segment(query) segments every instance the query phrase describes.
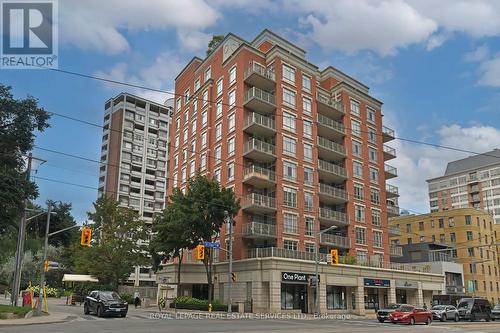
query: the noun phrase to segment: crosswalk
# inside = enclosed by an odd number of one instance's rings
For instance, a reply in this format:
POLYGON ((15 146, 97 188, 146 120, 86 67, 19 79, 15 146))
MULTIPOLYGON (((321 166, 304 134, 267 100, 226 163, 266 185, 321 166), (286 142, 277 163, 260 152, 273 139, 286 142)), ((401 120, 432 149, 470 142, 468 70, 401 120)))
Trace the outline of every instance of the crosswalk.
POLYGON ((82 321, 95 321, 116 320, 120 321, 127 320, 136 320, 141 319, 139 320, 149 319, 149 316, 146 314, 126 314, 128 315, 124 318, 118 317, 98 317, 94 315, 87 315, 73 316, 76 318, 71 318, 71 320, 82 321))

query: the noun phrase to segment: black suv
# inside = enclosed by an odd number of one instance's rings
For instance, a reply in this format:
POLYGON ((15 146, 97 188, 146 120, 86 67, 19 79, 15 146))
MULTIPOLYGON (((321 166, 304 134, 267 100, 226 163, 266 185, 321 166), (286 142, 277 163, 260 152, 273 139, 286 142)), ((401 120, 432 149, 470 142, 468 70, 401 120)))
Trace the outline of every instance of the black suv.
POLYGON ((126 317, 128 310, 128 303, 119 296, 116 292, 112 291, 93 291, 84 299, 84 314, 88 314, 91 312, 96 313, 98 317, 102 317, 106 315, 118 315, 121 317, 126 317))
POLYGON ((463 319, 472 321, 484 319, 489 322, 491 318, 491 305, 487 299, 479 298, 462 298, 459 303, 457 308, 458 308, 459 315, 460 319, 463 319))

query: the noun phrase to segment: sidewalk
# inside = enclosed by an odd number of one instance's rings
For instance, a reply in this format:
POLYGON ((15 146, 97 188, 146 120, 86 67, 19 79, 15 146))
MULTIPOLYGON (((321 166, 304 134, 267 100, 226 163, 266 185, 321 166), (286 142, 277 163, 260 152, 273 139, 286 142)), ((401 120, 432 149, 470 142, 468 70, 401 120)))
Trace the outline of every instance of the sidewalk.
POLYGON ((65 322, 72 319, 72 317, 76 320, 76 316, 71 316, 69 313, 53 312, 49 315, 45 315, 40 317, 33 317, 22 319, 12 319, 0 320, 0 327, 7 326, 29 325, 44 324, 60 323, 65 322))

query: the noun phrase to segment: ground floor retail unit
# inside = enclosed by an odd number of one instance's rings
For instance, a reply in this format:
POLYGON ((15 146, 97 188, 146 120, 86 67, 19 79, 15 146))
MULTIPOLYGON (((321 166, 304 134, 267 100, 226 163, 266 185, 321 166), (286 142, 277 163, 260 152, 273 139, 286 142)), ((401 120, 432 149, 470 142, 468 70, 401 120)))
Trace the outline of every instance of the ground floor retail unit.
MULTIPOLYGON (((348 313, 363 315, 384 307, 390 303, 405 303, 422 306, 431 304, 433 295, 443 294, 445 290, 445 279, 443 274, 437 274, 349 265, 339 265, 333 266, 323 263, 319 267, 319 304, 321 313, 348 313)), ((314 313, 316 292, 315 281, 315 262, 311 261, 280 258, 244 259, 233 263, 233 271, 237 277, 232 289, 232 301, 247 312, 281 312, 314 313)), ((180 295, 204 297, 207 292, 205 266, 200 263, 184 263, 181 267, 181 284, 176 283, 178 265, 172 263, 167 265, 157 273, 158 295, 167 299, 172 299, 179 289, 180 295)), ((228 263, 215 263, 214 268, 214 299, 228 303, 228 263)))

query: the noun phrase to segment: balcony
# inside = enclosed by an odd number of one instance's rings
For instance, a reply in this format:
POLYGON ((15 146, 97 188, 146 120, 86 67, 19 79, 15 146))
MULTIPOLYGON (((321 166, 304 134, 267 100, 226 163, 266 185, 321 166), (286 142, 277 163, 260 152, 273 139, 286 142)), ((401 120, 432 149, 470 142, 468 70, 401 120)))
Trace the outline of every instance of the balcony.
POLYGON ((244 106, 254 111, 264 113, 273 113, 276 107, 275 102, 275 96, 272 94, 255 87, 253 87, 246 91, 245 95, 244 106))
POLYGON ((270 214, 276 212, 276 202, 275 198, 255 193, 252 193, 243 198, 241 205, 243 210, 251 213, 258 214, 270 214))
POLYGON ((318 91, 316 96, 317 106, 317 112, 335 120, 339 120, 345 113, 341 102, 333 101, 331 97, 326 93, 318 91))
POLYGON ((276 226, 272 224, 267 224, 255 222, 251 222, 244 225, 243 234, 244 237, 253 239, 258 238, 276 238, 276 226))
POLYGON ((471 185, 470 188, 469 193, 478 193, 480 192, 479 185, 475 184, 477 185, 471 185))
POLYGON ((343 145, 337 143, 322 137, 317 137, 318 150, 318 154, 321 159, 328 160, 340 161, 345 159, 346 155, 345 148, 343 145))
POLYGON ((337 248, 339 248, 350 249, 351 245, 350 239, 347 237, 331 234, 330 234, 325 233, 320 235, 320 244, 323 245, 331 246, 337 248))
POLYGON ((343 227, 349 224, 347 217, 345 213, 326 208, 321 207, 320 210, 319 219, 322 223, 324 225, 329 227, 333 225, 340 226, 338 227, 343 227))
POLYGON ((397 206, 392 205, 388 204, 387 207, 387 213, 389 218, 392 217, 398 217, 400 215, 399 211, 399 207, 397 206))
POLYGON ((272 187, 276 185, 276 177, 274 171, 256 166, 251 166, 244 169, 244 173, 243 182, 258 188, 267 188, 272 187))
POLYGON ((395 139, 395 134, 394 130, 389 128, 385 126, 383 126, 382 129, 383 142, 385 143, 387 142, 395 139))
POLYGON ((320 201, 324 202, 328 204, 340 204, 344 203, 348 201, 346 191, 342 189, 331 186, 326 184, 320 183, 319 186, 319 195, 320 201))
POLYGON ((395 236, 401 236, 401 232, 399 228, 400 227, 390 226, 389 229, 389 235, 390 237, 395 236))
POLYGON ((260 114, 251 112, 248 115, 245 120, 244 127, 244 131, 254 135, 263 137, 267 137, 275 135, 276 131, 275 120, 269 117, 261 115, 260 114))
POLYGON ((254 62, 250 66, 245 72, 244 81, 250 85, 269 91, 275 89, 275 73, 266 69, 263 65, 254 62))
POLYGON ((460 285, 446 285, 446 294, 461 294, 465 293, 465 287, 460 285))
POLYGON ((318 171, 320 179, 327 181, 327 182, 340 183, 345 181, 347 177, 347 173, 345 168, 341 166, 318 159, 318 171))
POLYGON ((384 167, 385 178, 387 179, 391 179, 397 177, 397 168, 394 167, 387 164, 385 164, 384 167))
POLYGON ((393 148, 386 145, 384 145, 383 148, 384 159, 385 161, 390 160, 396 158, 396 150, 393 148))
POLYGON ((345 134, 345 130, 344 125, 340 122, 329 118, 319 113, 317 117, 318 131, 318 135, 327 139, 341 141, 345 134))
POLYGON ((271 162, 276 159, 275 150, 275 146, 257 139, 252 138, 245 143, 244 156, 251 159, 264 162, 271 162))
POLYGON ((402 257, 403 255, 403 249, 402 247, 397 245, 392 245, 391 243, 390 248, 390 256, 393 257, 402 257))
POLYGON ((386 197, 389 198, 399 197, 398 188, 398 187, 388 184, 386 184, 386 197))

